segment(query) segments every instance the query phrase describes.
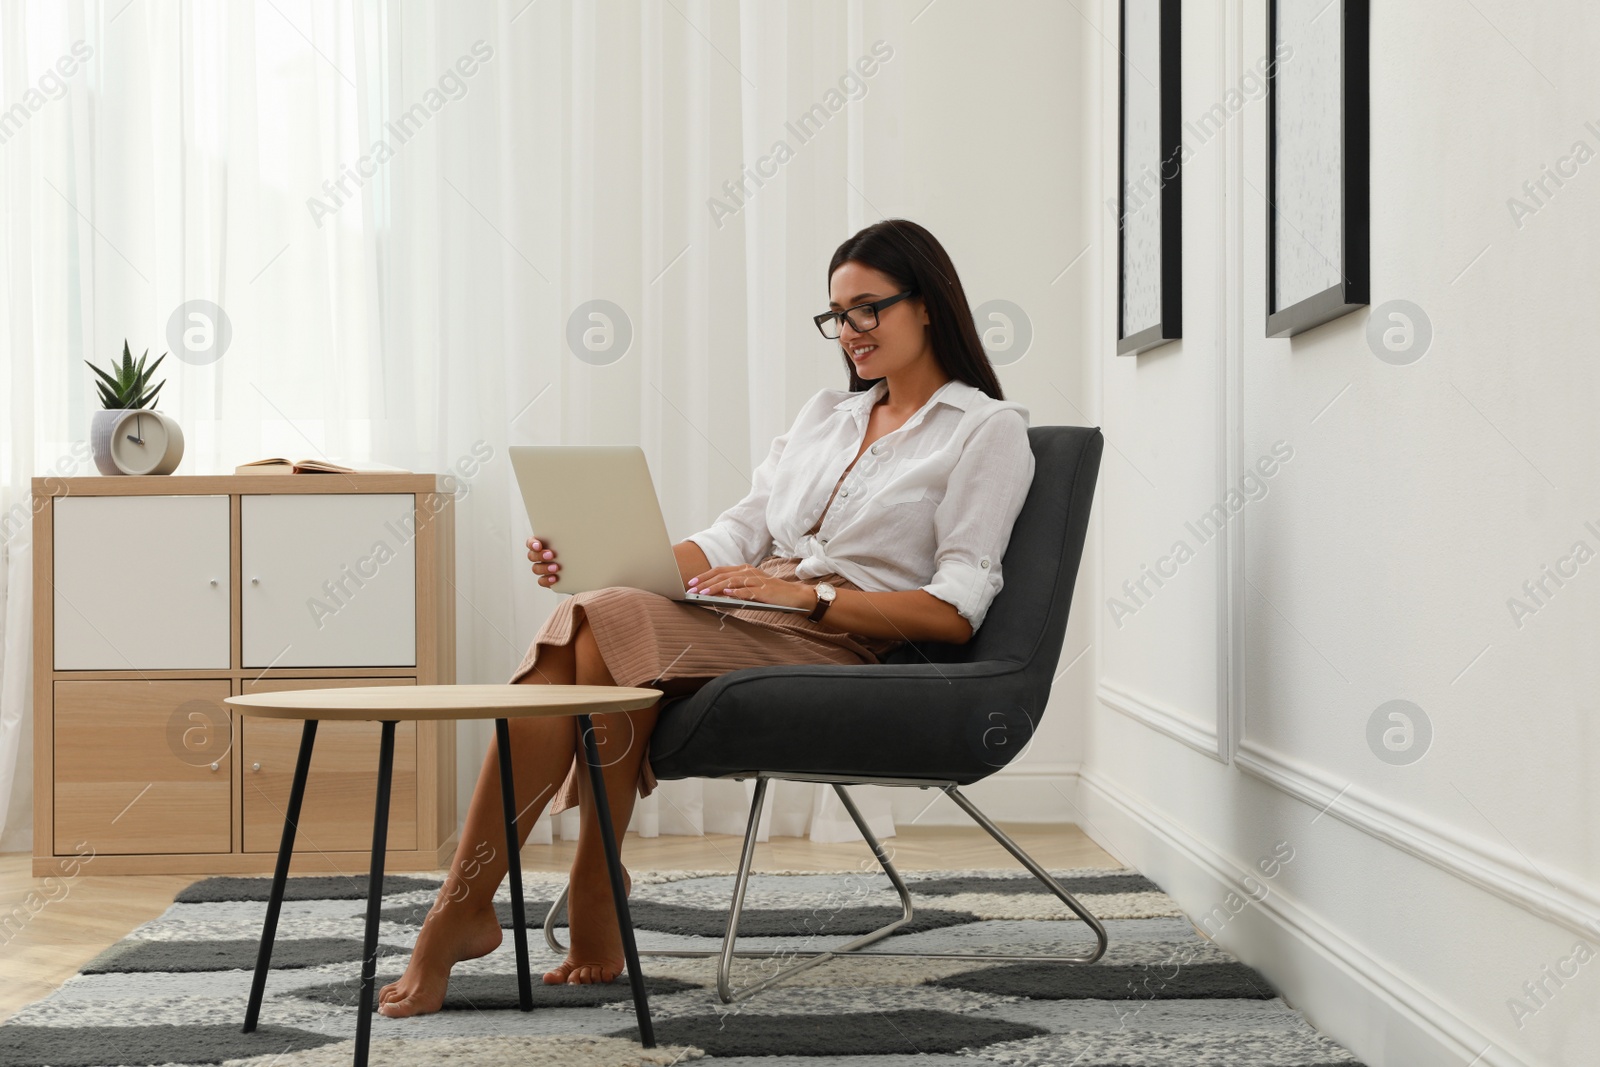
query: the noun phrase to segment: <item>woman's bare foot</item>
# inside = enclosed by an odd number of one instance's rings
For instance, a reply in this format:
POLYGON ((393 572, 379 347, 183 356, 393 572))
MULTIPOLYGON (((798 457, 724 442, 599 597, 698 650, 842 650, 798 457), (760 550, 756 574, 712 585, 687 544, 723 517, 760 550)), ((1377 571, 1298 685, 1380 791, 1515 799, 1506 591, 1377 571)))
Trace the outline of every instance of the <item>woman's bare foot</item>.
POLYGON ((468 901, 452 902, 442 897, 426 917, 404 974, 397 981, 382 988, 378 995, 378 1013, 397 1018, 436 1012, 442 1007, 452 967, 458 962, 487 955, 502 943, 502 931, 491 901, 488 907, 472 906, 468 901))
MULTIPOLYGON (((596 877, 592 872, 575 872, 570 880, 567 907, 570 942, 566 959, 542 977, 545 984, 586 984, 611 982, 625 969, 625 962, 620 933, 616 924, 609 877, 603 866, 596 877)), ((625 894, 631 895, 631 878, 624 867, 625 894)))

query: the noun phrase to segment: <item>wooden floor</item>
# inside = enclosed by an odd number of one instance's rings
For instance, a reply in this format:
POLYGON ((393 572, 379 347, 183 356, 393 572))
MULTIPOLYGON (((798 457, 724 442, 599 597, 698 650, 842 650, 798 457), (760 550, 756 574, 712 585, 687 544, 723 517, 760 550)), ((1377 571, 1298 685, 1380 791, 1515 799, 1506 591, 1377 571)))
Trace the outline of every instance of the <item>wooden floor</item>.
MULTIPOLYGON (((30 856, 19 853, 0 854, 0 922, 12 917, 0 930, 0 1021, 54 991, 83 965, 141 924, 163 914, 177 892, 199 879, 197 875, 79 876, 70 880, 32 878, 30 856)), ((885 842, 897 867, 904 869, 1016 868, 1015 860, 978 828, 905 826, 885 842)), ((647 839, 629 833, 622 851, 631 870, 736 870, 741 841, 737 836, 664 836, 647 839)), ((1117 861, 1072 825, 1002 824, 1003 830, 1046 868, 1119 867, 1117 861)), ((869 853, 863 843, 821 844, 798 838, 775 838, 756 847, 754 870, 856 870, 869 853)), ((531 870, 562 871, 569 869, 576 842, 558 841, 550 845, 529 845, 523 852, 524 867, 531 870)))

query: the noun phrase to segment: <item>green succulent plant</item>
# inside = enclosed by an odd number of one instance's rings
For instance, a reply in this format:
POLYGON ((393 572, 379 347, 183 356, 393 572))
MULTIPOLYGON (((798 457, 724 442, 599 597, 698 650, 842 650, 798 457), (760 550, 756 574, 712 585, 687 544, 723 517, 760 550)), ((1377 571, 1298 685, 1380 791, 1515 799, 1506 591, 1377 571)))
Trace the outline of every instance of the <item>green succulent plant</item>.
POLYGON ((134 362, 126 340, 120 367, 113 361, 110 373, 84 360, 100 378, 96 381, 104 409, 133 409, 152 408, 165 381, 157 383, 152 390, 148 385, 150 376, 164 359, 166 352, 147 368, 144 364, 148 354, 148 349, 134 362))

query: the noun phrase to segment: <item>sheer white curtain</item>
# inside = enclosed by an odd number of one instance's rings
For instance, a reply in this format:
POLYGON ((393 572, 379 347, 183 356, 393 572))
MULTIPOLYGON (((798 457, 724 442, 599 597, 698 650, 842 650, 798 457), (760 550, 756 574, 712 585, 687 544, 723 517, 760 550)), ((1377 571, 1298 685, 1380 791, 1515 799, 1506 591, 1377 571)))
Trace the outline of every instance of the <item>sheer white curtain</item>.
MULTIPOLYGON (((217 473, 262 455, 365 457, 458 477, 457 586, 459 681, 504 682, 559 597, 533 583, 520 545, 531 531, 505 457, 509 443, 639 443, 646 450, 674 540, 701 528, 748 489, 751 470, 809 395, 845 383, 842 364, 808 320, 826 302, 825 265, 834 245, 900 197, 894 122, 875 126, 868 182, 864 110, 897 108, 895 65, 853 74, 872 49, 875 20, 905 15, 844 2, 479 2, 10 0, 0 7, 0 210, 0 380, 8 414, 0 440, 0 515, 4 515, 0 678, 0 848, 26 848, 31 817, 31 477, 93 474, 85 440, 95 398, 83 360, 172 350, 168 326, 188 301, 213 301, 225 314, 232 340, 219 358, 179 348, 163 362, 162 406, 184 425, 188 449, 178 474, 217 473)), ((636 809, 633 828, 645 834, 742 833, 749 783, 666 782, 636 809)), ((770 799, 765 832, 843 841, 856 833, 828 789, 785 783, 770 799)), ((468 795, 491 731, 472 723, 459 733, 461 797, 468 795)), ((894 832, 887 802, 865 790, 861 802, 878 833, 894 832)), ((542 819, 535 840, 576 832, 572 813, 560 828, 542 819)))

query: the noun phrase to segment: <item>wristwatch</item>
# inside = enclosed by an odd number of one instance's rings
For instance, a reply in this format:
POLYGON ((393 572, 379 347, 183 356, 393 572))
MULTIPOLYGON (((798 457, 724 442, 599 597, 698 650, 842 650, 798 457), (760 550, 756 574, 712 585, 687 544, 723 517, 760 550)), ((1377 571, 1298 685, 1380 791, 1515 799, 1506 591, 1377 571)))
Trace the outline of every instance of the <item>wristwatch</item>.
POLYGON ((808 616, 809 621, 816 622, 820 620, 829 607, 835 600, 837 591, 833 586, 825 582, 819 582, 814 587, 817 594, 817 604, 815 608, 808 616))

